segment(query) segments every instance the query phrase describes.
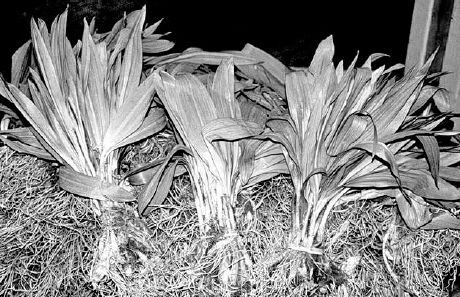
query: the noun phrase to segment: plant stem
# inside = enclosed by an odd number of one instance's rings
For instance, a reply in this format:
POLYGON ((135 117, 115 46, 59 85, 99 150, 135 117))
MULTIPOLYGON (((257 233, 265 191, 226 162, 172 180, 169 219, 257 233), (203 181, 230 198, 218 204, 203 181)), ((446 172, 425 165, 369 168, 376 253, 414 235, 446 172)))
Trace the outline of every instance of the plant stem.
MULTIPOLYGON (((323 213, 322 217, 321 217, 319 225, 315 226, 315 229, 312 230, 312 233, 316 235, 317 239, 318 242, 321 243, 323 239, 325 226, 330 213, 336 204, 336 203, 340 198, 344 196, 347 191, 350 189, 344 188, 337 193, 332 195, 331 199, 327 199, 326 208, 323 213)), ((322 207, 317 215, 319 216, 321 212, 322 207)))

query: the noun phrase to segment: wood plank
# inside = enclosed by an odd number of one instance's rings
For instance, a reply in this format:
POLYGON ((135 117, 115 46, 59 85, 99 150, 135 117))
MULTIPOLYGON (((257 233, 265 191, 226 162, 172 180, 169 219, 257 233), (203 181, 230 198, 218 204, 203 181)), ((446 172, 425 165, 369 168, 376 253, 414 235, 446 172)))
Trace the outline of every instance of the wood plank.
MULTIPOLYGON (((451 95, 451 102, 455 112, 460 113, 460 1, 454 1, 454 5, 448 37, 445 55, 443 62, 443 70, 451 73, 440 78, 440 85, 450 91, 451 95)), ((454 121, 456 129, 460 129, 460 119, 455 119, 454 121)))
POLYGON ((414 3, 414 8, 412 18, 412 22, 405 64, 406 66, 406 71, 414 67, 421 66, 424 62, 427 55, 428 42, 430 34, 433 10, 436 0, 416 0, 414 3))

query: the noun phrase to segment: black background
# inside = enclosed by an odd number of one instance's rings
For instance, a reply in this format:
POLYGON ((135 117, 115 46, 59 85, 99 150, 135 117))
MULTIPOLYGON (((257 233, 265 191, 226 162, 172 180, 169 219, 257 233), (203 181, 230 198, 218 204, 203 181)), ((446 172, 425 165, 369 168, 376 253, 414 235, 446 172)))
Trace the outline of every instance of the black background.
POLYGON ((414 0, 322 1, 268 1, 264 2, 244 1, 142 1, 91 0, 79 1, 38 0, 32 1, 17 0, 9 2, 9 7, 4 9, 0 19, 2 31, 2 43, 0 55, 0 71, 9 79, 11 57, 15 50, 30 37, 30 18, 42 18, 50 25, 55 16, 63 11, 69 5, 68 35, 73 43, 82 36, 82 17, 96 17, 96 26, 100 32, 105 32, 123 15, 123 11, 130 11, 147 5, 147 22, 151 24, 160 19, 165 18, 158 32, 171 32, 169 39, 176 42, 175 52, 192 46, 212 51, 241 49, 245 43, 250 43, 273 54, 290 66, 308 66, 315 49, 321 40, 332 34, 336 48, 335 61, 344 60, 347 65, 360 50, 360 61, 364 61, 370 53, 378 52, 391 55, 384 64, 404 63, 411 24, 411 19, 414 0))

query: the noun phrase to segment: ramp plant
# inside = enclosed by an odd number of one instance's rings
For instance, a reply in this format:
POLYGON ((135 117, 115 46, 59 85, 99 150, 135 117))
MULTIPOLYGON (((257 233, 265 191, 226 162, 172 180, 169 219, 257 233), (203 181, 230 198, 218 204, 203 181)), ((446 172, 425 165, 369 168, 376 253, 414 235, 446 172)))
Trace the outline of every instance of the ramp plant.
POLYGON ((283 144, 285 157, 292 179, 295 191, 292 207, 292 226, 290 238, 290 248, 295 251, 291 277, 301 272, 305 276, 311 273, 313 265, 304 259, 321 259, 325 227, 332 209, 341 204, 359 199, 370 199, 385 195, 395 197, 405 222, 412 228, 426 227, 430 228, 459 227, 459 221, 451 214, 438 208, 437 214, 433 213, 431 204, 446 205, 446 201, 460 200, 460 191, 447 181, 458 180, 459 169, 448 166, 459 161, 458 140, 452 139, 458 132, 437 130, 438 126, 450 117, 447 100, 443 91, 425 84, 431 59, 420 69, 414 69, 397 81, 391 73, 400 66, 387 69, 383 66, 373 71, 372 64, 380 55, 372 55, 362 67, 355 67, 356 58, 345 71, 341 62, 336 68, 333 63, 334 47, 331 36, 320 43, 309 68, 299 68, 287 74, 285 82, 288 112, 272 116, 267 124, 272 132, 264 135, 283 144), (443 113, 434 114, 420 113, 420 109, 427 108, 427 102, 436 103, 443 113), (440 147, 438 139, 454 141, 447 147, 440 147), (311 257, 298 256, 297 252, 305 253, 311 257))
POLYGON ((284 158, 279 145, 269 141, 263 141, 247 138, 262 133, 267 113, 259 106, 248 101, 239 101, 235 99, 235 84, 233 59, 224 59, 214 74, 209 76, 204 85, 198 77, 189 73, 172 75, 160 70, 155 71, 155 83, 160 98, 188 152, 184 157, 192 182, 201 234, 207 242, 203 254, 217 258, 219 280, 226 285, 236 285, 244 278, 247 269, 251 262, 239 236, 235 212, 238 193, 243 189, 263 180, 267 179, 285 171, 284 158))
POLYGON ((0 82, 0 91, 17 109, 31 127, 1 131, 3 141, 17 150, 59 163, 59 185, 65 190, 91 199, 94 211, 101 217, 103 233, 94 257, 91 274, 92 281, 96 282, 109 275, 118 285, 123 286, 123 277, 143 271, 156 258, 148 229, 132 207, 124 203, 135 200, 133 193, 117 178, 120 154, 122 147, 154 134, 165 126, 164 112, 152 101, 154 90, 154 75, 145 77, 142 73, 142 38, 145 15, 145 7, 124 18, 117 31, 97 38, 92 37, 94 24, 89 26, 85 20, 82 40, 72 47, 66 36, 67 11, 55 19, 49 31, 43 21, 31 21, 32 39, 13 56, 13 67, 20 65, 21 71, 13 69, 12 83, 8 83, 2 78, 0 82))
MULTIPOLYGON (((292 223, 286 260, 293 264, 289 277, 311 275, 317 264, 323 262, 324 231, 332 210, 349 202, 385 196, 394 197, 404 221, 411 229, 460 228, 460 222, 449 210, 457 206, 460 192, 451 182, 460 182, 460 170, 454 166, 460 162, 459 132, 444 129, 442 125, 453 116, 445 90, 428 85, 430 60, 421 69, 413 69, 400 79, 393 73, 401 66, 372 68, 380 55, 373 55, 360 67, 356 67, 356 58, 346 70, 342 62, 335 66, 333 62, 334 46, 331 37, 321 42, 308 68, 288 68, 259 49, 247 44, 243 50, 214 53, 195 49, 156 57, 174 45, 155 32, 160 21, 144 29, 145 12, 144 8, 123 17, 110 32, 98 34, 94 22, 84 24, 83 38, 72 47, 66 36, 67 11, 56 19, 49 30, 41 20, 31 22, 32 39, 21 47, 13 56, 11 84, 0 78, 0 92, 9 102, 0 106, 0 111, 9 114, 0 124, 0 139, 12 148, 59 164, 59 184, 63 189, 90 199, 95 213, 100 216, 103 228, 92 266, 91 279, 95 284, 107 275, 123 288, 123 278, 143 271, 157 259, 149 230, 129 203, 137 199, 117 171, 123 147, 155 134, 166 126, 166 116, 158 101, 153 99, 155 91, 171 121, 179 143, 167 156, 148 166, 155 168, 138 200, 139 214, 146 214, 166 197, 174 175, 187 170, 191 178, 200 229, 201 240, 197 245, 196 256, 214 258, 215 265, 209 272, 215 272, 224 285, 240 285, 247 275, 251 260, 241 239, 235 211, 239 193, 257 183, 289 170, 295 191, 292 201, 292 223), (10 119, 31 126, 9 128, 10 119), (151 71, 143 72, 143 65, 154 66, 151 71), (213 65, 202 72, 199 65, 213 65), (17 116, 11 105, 19 111, 17 116)), ((144 169, 139 169, 124 176, 129 177, 144 169)))

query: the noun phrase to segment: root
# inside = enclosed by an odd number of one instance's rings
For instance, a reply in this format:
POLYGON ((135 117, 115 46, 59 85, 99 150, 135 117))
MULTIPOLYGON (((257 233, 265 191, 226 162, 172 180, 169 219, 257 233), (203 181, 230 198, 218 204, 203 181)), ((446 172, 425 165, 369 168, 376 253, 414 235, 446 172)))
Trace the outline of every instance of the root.
POLYGON ((230 290, 239 290, 249 281, 252 267, 252 261, 240 235, 236 233, 220 235, 219 237, 204 237, 199 242, 195 243, 193 252, 189 258, 197 260, 197 266, 203 267, 203 274, 207 274, 217 281, 221 285, 230 290))
POLYGON ((117 286, 119 290, 123 291, 125 287, 125 282, 127 278, 133 279, 141 277, 146 274, 153 265, 159 265, 160 261, 157 250, 153 244, 151 239, 152 235, 145 223, 138 217, 136 211, 127 205, 120 205, 118 204, 103 208, 101 218, 103 231, 94 257, 91 272, 91 280, 94 286, 105 277, 111 279, 117 286))
POLYGON ((279 275, 279 279, 283 279, 287 281, 286 285, 296 288, 296 291, 301 290, 305 290, 311 292, 312 290, 323 289, 332 284, 337 285, 343 284, 346 280, 346 275, 331 261, 323 255, 313 254, 297 249, 288 249, 269 266, 269 270, 270 278, 277 274, 279 275))

